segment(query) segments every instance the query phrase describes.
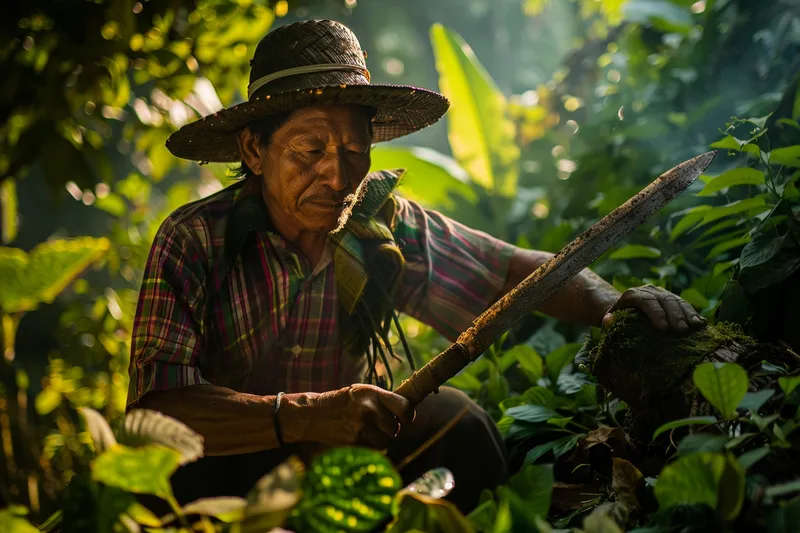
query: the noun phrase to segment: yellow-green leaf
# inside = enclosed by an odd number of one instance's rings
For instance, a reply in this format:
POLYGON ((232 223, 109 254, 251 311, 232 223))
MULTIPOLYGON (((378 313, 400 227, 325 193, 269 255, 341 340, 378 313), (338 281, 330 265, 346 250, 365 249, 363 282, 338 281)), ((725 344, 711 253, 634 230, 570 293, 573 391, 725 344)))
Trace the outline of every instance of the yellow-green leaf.
POLYGON ((610 259, 621 260, 639 258, 657 258, 661 256, 661 252, 659 249, 647 246, 634 244, 628 244, 616 250, 610 255, 610 259))
POLYGON ((36 397, 35 404, 36 411, 41 415, 45 415, 51 412, 60 405, 62 398, 61 392, 52 387, 47 387, 40 392, 36 397))
POLYGON ((29 254, 18 248, 0 247, 0 278, 3 282, 3 289, 0 293, 0 307, 7 314, 35 309, 41 303, 50 303, 77 277, 94 262, 103 257, 109 249, 110 243, 108 239, 83 238, 47 241, 38 245, 29 254))
POLYGON ((794 145, 794 146, 779 148, 771 150, 769 160, 771 164, 793 167, 800 167, 800 145, 794 145))
POLYGON ((764 172, 751 168, 735 168, 711 179, 696 196, 709 196, 720 191, 734 186, 743 185, 757 185, 765 183, 764 172))
POLYGON ((741 366, 731 363, 709 363, 700 364, 695 370, 693 376, 694 383, 706 399, 727 419, 733 419, 736 415, 736 408, 744 397, 748 387, 748 374, 741 366))
POLYGON ((17 200, 16 181, 10 178, 0 182, 0 215, 3 219, 0 219, 0 228, 3 232, 0 236, 0 242, 6 244, 11 242, 16 238, 18 229, 17 218, 17 200))
POLYGON ((456 208, 455 195, 463 197, 466 201, 474 203, 477 199, 477 194, 469 184, 469 176, 464 169, 459 166, 457 162, 445 155, 425 147, 402 147, 385 146, 375 148, 371 153, 371 171, 401 168, 406 170, 398 186, 398 192, 408 199, 416 201, 429 208, 439 210, 450 210, 456 208))
POLYGON ((0 531, 7 533, 39 533, 39 530, 35 527, 23 516, 16 514, 10 509, 7 508, 0 510, 0 531))
POLYGON ((479 61, 472 50, 459 35, 439 24, 433 24, 430 34, 442 93, 450 99, 451 105, 448 115, 448 136, 453 154, 459 163, 464 167, 475 182, 493 193, 509 197, 515 194, 518 174, 519 149, 515 142, 515 125, 508 117, 506 99, 479 61))
POLYGON ((745 478, 743 469, 736 459, 728 453, 714 452, 699 452, 684 456, 664 468, 658 478, 655 488, 655 493, 661 511, 683 504, 705 504, 716 510, 717 514, 725 520, 732 520, 739 514, 744 497, 745 478))
POLYGON ((110 448, 93 460, 92 465, 92 478, 96 481, 137 494, 151 494, 165 499, 172 498, 172 491, 169 479, 178 467, 180 462, 181 456, 179 452, 162 446, 152 445, 136 448, 121 445, 117 445, 110 448))
POLYGON ((778 379, 780 387, 782 388, 787 398, 800 384, 800 376, 792 376, 790 377, 781 377, 778 379))

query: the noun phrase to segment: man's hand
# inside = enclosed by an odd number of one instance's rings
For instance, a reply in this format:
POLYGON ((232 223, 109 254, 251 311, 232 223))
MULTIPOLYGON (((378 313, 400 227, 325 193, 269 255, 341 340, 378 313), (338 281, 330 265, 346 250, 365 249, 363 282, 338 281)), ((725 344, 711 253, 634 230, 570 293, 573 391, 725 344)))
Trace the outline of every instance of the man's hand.
POLYGON ((334 391, 326 392, 313 397, 311 407, 312 418, 305 440, 336 446, 360 445, 378 449, 385 449, 403 425, 410 423, 414 417, 414 411, 406 398, 373 385, 357 384, 334 391))
POLYGON ((603 328, 610 326, 613 321, 612 312, 621 309, 637 309, 646 315, 657 329, 664 331, 671 329, 675 331, 683 333, 702 326, 706 321, 689 303, 667 290, 651 285, 632 288, 624 292, 608 311, 603 320, 603 328))

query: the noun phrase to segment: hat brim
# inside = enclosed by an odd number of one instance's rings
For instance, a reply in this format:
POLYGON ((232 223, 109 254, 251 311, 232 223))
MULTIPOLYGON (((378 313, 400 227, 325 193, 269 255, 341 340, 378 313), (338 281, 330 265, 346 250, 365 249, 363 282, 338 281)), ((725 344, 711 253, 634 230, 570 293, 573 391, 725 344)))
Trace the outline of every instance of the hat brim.
POLYGON ((256 120, 272 115, 289 112, 304 106, 334 104, 359 104, 375 108, 377 113, 373 120, 373 142, 385 142, 418 131, 435 123, 444 115, 449 107, 449 101, 443 95, 426 89, 403 85, 336 85, 282 92, 265 96, 230 107, 191 123, 185 125, 168 138, 166 146, 172 154, 181 158, 204 162, 237 162, 241 159, 236 136, 241 129, 256 120))

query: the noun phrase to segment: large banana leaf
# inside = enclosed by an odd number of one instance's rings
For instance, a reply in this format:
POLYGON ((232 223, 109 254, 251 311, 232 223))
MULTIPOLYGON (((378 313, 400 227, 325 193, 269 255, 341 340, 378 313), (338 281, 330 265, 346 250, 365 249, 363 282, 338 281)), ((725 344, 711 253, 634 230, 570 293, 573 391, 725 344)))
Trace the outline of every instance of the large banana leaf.
POLYGON ((515 127, 507 114, 507 101, 470 48, 459 35, 438 24, 434 24, 430 32, 439 78, 440 91, 451 100, 451 108, 448 114, 448 136, 454 157, 467 171, 474 181, 489 191, 504 196, 512 196, 515 192, 518 174, 519 149, 515 143, 515 127))
POLYGON ((103 238, 98 239, 87 237, 73 239, 48 241, 38 245, 29 254, 18 248, 0 247, 0 308, 5 313, 13 313, 33 310, 41 303, 50 303, 77 277, 94 262, 103 257, 110 247, 110 240, 103 238))

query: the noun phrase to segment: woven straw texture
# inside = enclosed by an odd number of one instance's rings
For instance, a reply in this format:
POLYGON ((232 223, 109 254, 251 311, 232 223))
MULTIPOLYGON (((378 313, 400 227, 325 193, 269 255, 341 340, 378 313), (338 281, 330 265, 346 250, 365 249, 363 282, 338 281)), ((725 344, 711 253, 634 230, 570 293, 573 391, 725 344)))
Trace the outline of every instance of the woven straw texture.
MULTIPOLYGON (((167 139, 167 148, 177 157, 204 162, 235 162, 241 160, 235 135, 250 122, 270 115, 288 112, 304 106, 334 104, 359 104, 375 108, 377 113, 373 120, 374 142, 384 142, 422 129, 438 121, 448 109, 449 103, 445 97, 433 91, 405 85, 372 85, 363 72, 342 70, 288 76, 271 81, 256 91, 251 100, 223 110, 184 126, 167 139)), ((258 45, 251 64, 250 82, 272 73, 291 68, 316 64, 343 63, 366 69, 365 56, 355 35, 345 26, 338 22, 326 20, 313 20, 290 24, 276 29, 266 35, 258 45)))

